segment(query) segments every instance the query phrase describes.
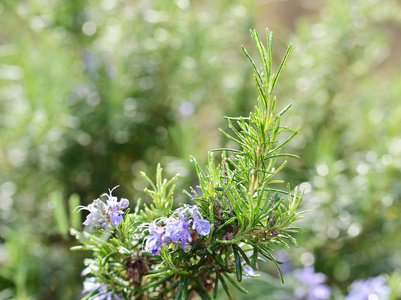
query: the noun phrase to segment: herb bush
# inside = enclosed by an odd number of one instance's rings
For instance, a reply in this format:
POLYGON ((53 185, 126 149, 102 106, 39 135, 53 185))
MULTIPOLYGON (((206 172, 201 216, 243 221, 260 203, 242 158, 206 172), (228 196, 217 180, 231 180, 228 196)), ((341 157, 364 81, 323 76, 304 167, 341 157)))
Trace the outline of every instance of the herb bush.
POLYGON ((267 48, 263 45, 256 31, 251 31, 252 36, 257 46, 261 65, 261 70, 243 47, 255 71, 254 79, 258 94, 258 104, 248 117, 226 117, 232 134, 220 131, 240 148, 223 148, 213 150, 222 154, 218 161, 211 151, 205 173, 192 157, 200 184, 187 193, 193 205, 183 204, 173 211, 174 178, 167 180, 162 178, 162 168, 158 166, 155 184, 144 174, 152 189, 146 189, 154 204, 141 208, 139 201, 133 213, 123 212, 128 206, 128 199, 119 200, 111 194, 114 189, 103 195, 106 201, 97 199, 87 206, 80 206, 78 210, 89 210, 88 216, 83 224, 87 226, 84 232, 73 231, 84 245, 72 249, 93 251, 93 257, 85 260, 86 268, 82 275, 90 275, 84 283, 84 292, 89 292, 85 299, 98 299, 108 297, 118 299, 144 298, 185 299, 192 298, 197 294, 203 299, 209 299, 210 291, 216 299, 219 283, 229 295, 228 283, 234 285, 240 292, 248 292, 238 284, 244 276, 252 276, 260 255, 273 262, 280 272, 279 263, 272 254, 272 246, 277 245, 290 251, 289 242, 297 244, 292 234, 300 229, 293 223, 301 217, 297 209, 303 195, 296 188, 292 191, 288 185, 286 190, 277 189, 276 184, 284 182, 276 179, 276 175, 285 167, 286 160, 276 167, 276 158, 297 156, 279 152, 299 131, 281 125, 281 118, 291 105, 286 106, 281 112, 275 114, 276 98, 272 94, 292 47, 289 47, 276 73, 272 72, 272 57, 273 35, 267 30, 267 48), (231 272, 237 277, 232 278, 231 272))

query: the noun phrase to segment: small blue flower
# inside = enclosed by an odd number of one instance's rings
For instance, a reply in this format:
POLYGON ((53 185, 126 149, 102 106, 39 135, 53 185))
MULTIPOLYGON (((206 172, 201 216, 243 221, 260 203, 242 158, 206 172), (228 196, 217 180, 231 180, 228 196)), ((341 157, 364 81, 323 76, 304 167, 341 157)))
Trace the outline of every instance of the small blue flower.
POLYGON ((86 219, 83 223, 83 225, 88 226, 90 225, 89 229, 92 231, 99 228, 106 229, 108 225, 108 223, 105 217, 104 213, 106 209, 106 204, 99 199, 96 199, 90 204, 86 207, 85 206, 81 206, 79 207, 79 211, 83 210, 87 210, 90 212, 86 219))
POLYGON ((384 300, 388 299, 391 289, 386 284, 386 280, 384 276, 377 276, 379 277, 370 278, 366 280, 357 280, 352 283, 350 287, 350 292, 346 299, 347 300, 361 300, 373 298, 373 296, 378 296, 375 298, 384 300))
POLYGON ((119 210, 118 209, 116 205, 112 205, 114 206, 109 206, 109 210, 108 212, 110 219, 110 220, 113 225, 117 226, 121 223, 123 218, 122 217, 123 211, 119 210))
POLYGON ((98 267, 94 265, 91 265, 87 267, 81 272, 81 276, 84 277, 90 274, 92 270, 96 271, 99 270, 99 267, 98 267))
POLYGON ((99 293, 95 296, 90 298, 93 300, 104 300, 104 299, 108 300, 112 300, 114 296, 114 300, 121 300, 123 299, 116 294, 111 291, 108 291, 108 287, 107 284, 96 282, 94 278, 90 278, 85 279, 83 284, 84 288, 82 292, 82 293, 91 292, 97 291, 99 293))
POLYGON ((193 224, 192 229, 196 230, 199 234, 205 236, 209 234, 210 232, 210 225, 209 221, 203 219, 203 217, 199 212, 197 207, 195 206, 196 207, 192 210, 193 224), (199 217, 200 215, 200 219, 199 217))
POLYGON ((125 209, 129 206, 129 202, 128 199, 124 198, 122 198, 119 203, 119 209, 125 209))
POLYGON ((149 231, 150 235, 145 238, 146 242, 145 249, 147 251, 152 252, 153 255, 159 254, 159 250, 160 250, 163 243, 164 229, 161 227, 157 226, 156 222, 154 220, 153 222, 149 224, 149 231))
POLYGON ((79 210, 87 210, 90 212, 83 224, 83 225, 88 226, 90 231, 97 229, 105 229, 111 224, 118 226, 122 221, 124 212, 121 210, 127 208, 129 204, 128 200, 124 198, 118 201, 117 197, 112 196, 112 192, 116 187, 111 190, 109 190, 109 194, 105 194, 101 195, 107 197, 106 203, 99 199, 96 199, 90 204, 87 207, 83 206, 78 206, 79 210))
POLYGON ((107 206, 108 215, 109 215, 111 223, 116 226, 117 226, 122 222, 123 218, 122 215, 125 213, 120 209, 124 209, 127 208, 129 204, 128 200, 124 198, 119 202, 116 197, 112 196, 112 192, 116 187, 111 190, 109 190, 109 194, 104 194, 101 196, 106 196, 107 198, 106 202, 107 206))
POLYGON ((161 248, 162 243, 159 241, 157 237, 151 236, 147 239, 145 247, 146 252, 147 251, 152 252, 153 255, 158 255, 161 248))
MULTIPOLYGON (((241 260, 241 262, 242 270, 246 277, 249 278, 258 277, 259 275, 260 274, 256 274, 254 270, 250 265, 246 264, 245 260, 241 260)), ((257 258, 265 262, 265 260, 263 258, 259 257, 257 258)), ((256 262, 256 269, 258 269, 258 265, 256 262)), ((249 257, 249 254, 246 255, 249 257)))
POLYGON ((206 220, 203 217, 199 212, 196 206, 191 207, 187 205, 175 210, 169 218, 164 217, 158 219, 159 224, 165 225, 163 226, 165 227, 156 225, 156 221, 143 226, 148 226, 149 235, 143 241, 147 243, 144 248, 145 250, 153 253, 153 255, 159 254, 159 250, 161 249, 162 245, 181 242, 181 246, 184 251, 187 251, 187 242, 192 242, 193 240, 191 234, 193 234, 195 229, 200 235, 208 235, 210 232, 210 223, 206 220), (192 228, 188 227, 192 221, 193 223, 192 228))
POLYGON ((242 268, 242 269, 244 273, 247 277, 252 277, 256 275, 255 271, 254 270, 251 266, 247 265, 244 265, 242 268))
POLYGON ((180 239, 182 244, 182 248, 185 252, 186 246, 186 240, 188 239, 189 242, 191 242, 192 238, 188 228, 188 226, 191 222, 191 220, 187 222, 186 221, 184 217, 180 212, 178 215, 179 216, 179 220, 174 219, 171 221, 167 223, 166 228, 165 236, 170 239, 171 239, 172 242, 177 243, 180 239))
POLYGON ((99 292, 106 291, 102 288, 106 285, 105 284, 97 282, 96 283, 93 279, 95 278, 87 278, 83 283, 84 288, 82 292, 83 293, 97 291, 95 290, 101 291, 99 292))

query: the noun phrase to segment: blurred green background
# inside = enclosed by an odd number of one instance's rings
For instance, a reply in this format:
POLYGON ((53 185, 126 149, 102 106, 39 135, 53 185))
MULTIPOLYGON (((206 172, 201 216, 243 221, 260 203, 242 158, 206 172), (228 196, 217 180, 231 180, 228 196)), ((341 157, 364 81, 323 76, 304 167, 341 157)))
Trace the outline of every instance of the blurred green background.
MULTIPOLYGON (((159 161, 165 169, 165 176, 181 175, 176 192, 176 202, 188 201, 180 190, 196 184, 195 172, 189 160, 191 154, 204 163, 209 149, 227 144, 216 128, 226 128, 223 116, 247 115, 257 101, 251 67, 239 46, 244 45, 251 54, 256 54, 248 29, 256 28, 262 37, 267 26, 275 35, 275 56, 277 65, 290 42, 295 46, 277 87, 279 106, 294 105, 282 123, 302 130, 285 151, 300 155, 300 160, 290 160, 282 176, 287 181, 306 190, 302 210, 314 209, 298 224, 305 228, 298 236, 299 247, 294 249, 291 256, 278 252, 287 262, 285 266, 289 271, 297 267, 311 266, 327 275, 333 299, 342 299, 352 281, 382 274, 396 274, 401 268, 401 217, 401 2, 394 0, 318 0, 259 1, 223 0, 219 1, 161 0, 67 0, 1 0, 0 5, 0 299, 80 299, 83 280, 80 276, 85 253, 69 252, 76 242, 68 233, 69 226, 80 227, 80 216, 70 212, 79 203, 86 205, 109 188, 120 185, 114 194, 131 199, 131 207, 139 198, 149 201, 143 191, 147 184, 138 172, 145 171, 152 179, 159 161)), ((247 281, 252 290, 249 296, 232 295, 236 299, 266 299, 266 295, 281 290, 290 291, 296 284, 289 279, 285 286, 278 282, 269 263, 260 266, 267 273, 259 280, 247 281)))

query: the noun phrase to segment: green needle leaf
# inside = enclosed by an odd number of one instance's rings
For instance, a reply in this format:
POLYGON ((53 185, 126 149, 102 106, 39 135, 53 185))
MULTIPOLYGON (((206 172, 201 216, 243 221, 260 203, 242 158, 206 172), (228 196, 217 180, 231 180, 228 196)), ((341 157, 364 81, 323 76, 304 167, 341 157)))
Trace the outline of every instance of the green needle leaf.
POLYGON ((233 286, 237 288, 237 290, 243 293, 247 294, 249 293, 246 289, 242 287, 229 276, 225 274, 222 275, 233 285, 233 286))
POLYGON ((179 300, 184 286, 184 282, 185 282, 187 276, 186 275, 182 275, 184 276, 181 276, 177 289, 176 293, 175 300, 179 300))
POLYGON ((218 276, 218 272, 220 271, 216 271, 216 276, 214 289, 213 294, 213 298, 216 298, 217 297, 218 287, 218 281, 219 283, 218 276))
POLYGON ((167 281, 172 278, 174 274, 170 274, 158 280, 147 285, 143 287, 143 290, 146 290, 157 286, 167 281))
POLYGON ((234 243, 233 248, 237 248, 236 249, 242 256, 246 263, 247 264, 251 266, 252 265, 248 257, 242 249, 241 247, 235 244, 234 243))
POLYGON ((218 265, 222 268, 227 272, 231 273, 231 272, 226 265, 220 255, 219 255, 215 253, 212 256, 214 260, 218 263, 218 265))
POLYGON ((240 283, 242 280, 242 271, 241 260, 240 256, 236 247, 235 246, 237 245, 233 245, 232 250, 233 248, 234 258, 235 260, 236 270, 237 279, 240 283))
POLYGON ((224 289, 226 293, 229 298, 229 299, 233 299, 232 298, 230 294, 226 283, 223 277, 219 274, 218 273, 218 278, 222 284, 223 288, 224 289))

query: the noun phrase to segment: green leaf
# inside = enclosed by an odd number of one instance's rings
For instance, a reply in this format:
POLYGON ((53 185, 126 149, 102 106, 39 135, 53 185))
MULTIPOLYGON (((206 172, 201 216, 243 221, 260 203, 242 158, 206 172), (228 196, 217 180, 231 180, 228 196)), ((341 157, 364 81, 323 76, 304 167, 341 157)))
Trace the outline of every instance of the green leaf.
POLYGON ((245 48, 245 47, 242 46, 242 49, 245 54, 251 63, 255 71, 255 77, 256 75, 258 79, 261 83, 262 81, 262 79, 260 74, 258 68, 257 68, 255 63, 245 48))
POLYGON ((242 271, 241 260, 240 256, 236 247, 235 246, 237 245, 233 245, 232 247, 234 255, 235 262, 237 279, 240 283, 242 280, 242 271))
MULTIPOLYGON (((232 298, 230 294, 226 283, 223 277, 217 272, 218 279, 219 279, 222 284, 223 288, 224 289, 226 293, 229 298, 229 299, 233 299, 232 298)), ((216 280, 217 282, 217 279, 216 280)))
POLYGON ((192 256, 198 249, 199 244, 204 240, 202 238, 198 238, 198 239, 194 244, 189 252, 185 253, 183 256, 184 258, 188 258, 192 256))
POLYGON ((197 284, 197 287, 196 292, 200 295, 202 299, 206 300, 210 300, 210 298, 207 292, 202 284, 199 280, 198 278, 194 278, 194 280, 197 284))
POLYGON ((109 258, 117 252, 112 252, 108 254, 102 259, 101 264, 103 266, 105 266, 108 261, 109 258))
POLYGON ((80 199, 79 195, 75 194, 72 194, 69 199, 68 201, 70 217, 70 225, 72 228, 79 229, 81 228, 81 213, 77 213, 79 212, 74 209, 80 205, 80 199))
POLYGON ((256 266, 258 258, 258 247, 256 246, 254 246, 254 250, 252 255, 251 258, 251 263, 250 265, 254 267, 256 266))
POLYGON ((229 134, 224 131, 221 129, 219 129, 220 132, 229 139, 238 144, 242 146, 246 147, 246 144, 242 142, 241 141, 236 139, 229 134))
POLYGON ((269 252, 265 246, 261 245, 259 245, 259 250, 261 254, 270 260, 275 264, 277 269, 279 273, 280 278, 283 284, 284 282, 284 281, 282 273, 277 261, 269 252))
POLYGON ((228 280, 229 280, 232 285, 237 288, 237 290, 243 293, 247 294, 249 293, 246 289, 242 287, 236 282, 228 275, 223 273, 223 276, 228 280))
POLYGON ((213 298, 216 298, 217 297, 218 287, 218 281, 219 283, 218 276, 218 272, 219 272, 217 269, 216 273, 215 284, 213 292, 213 298))
POLYGON ((282 116, 285 112, 289 110, 289 109, 292 105, 291 103, 289 104, 278 113, 276 117, 282 116))
POLYGON ((185 279, 188 277, 185 275, 183 276, 181 276, 177 289, 176 293, 175 300, 179 300, 182 292, 183 290, 185 279))
POLYGON ((299 129, 295 130, 293 134, 286 140, 281 144, 275 148, 269 151, 269 155, 271 153, 274 153, 278 151, 279 150, 289 142, 293 138, 299 133, 299 129))
POLYGON ((100 251, 96 246, 92 245, 83 245, 79 246, 75 246, 70 248, 71 251, 78 251, 87 250, 96 252, 100 251))
POLYGON ((51 193, 50 192, 49 197, 50 201, 54 204, 52 210, 55 222, 59 233, 65 236, 68 234, 68 227, 69 229, 67 214, 66 210, 64 206, 63 198, 62 193, 58 191, 55 191, 51 193))
MULTIPOLYGON (((146 290, 157 286, 167 281, 172 278, 174 274, 169 274, 164 277, 154 282, 150 283, 143 287, 143 290, 146 290)), ((147 275, 146 277, 148 277, 147 275)))
MULTIPOLYGON (((192 271, 193 270, 197 270, 201 267, 205 265, 209 262, 209 260, 207 256, 203 256, 205 257, 202 257, 200 261, 195 265, 190 266, 188 269, 192 271)), ((202 255, 204 255, 203 253, 202 255)))
POLYGON ((275 76, 271 86, 271 92, 272 92, 280 75, 285 64, 292 49, 292 44, 290 44, 288 48, 280 65, 276 75, 275 76))
MULTIPOLYGON (((166 294, 173 290, 178 286, 179 282, 180 281, 175 281, 175 282, 167 286, 162 292, 162 294, 166 294)), ((184 297, 181 298, 185 299, 184 297)))
POLYGON ((247 264, 251 266, 252 265, 248 257, 242 249, 241 247, 235 244, 234 243, 233 248, 237 248, 236 249, 242 256, 246 263, 247 264))
POLYGON ((188 291, 188 287, 189 283, 188 276, 186 276, 184 282, 183 293, 183 297, 182 297, 183 299, 187 299, 188 291))
POLYGON ((149 274, 148 276, 152 274, 156 274, 166 272, 166 270, 164 269, 157 269, 153 270, 148 270, 148 274, 149 274))
POLYGON ((213 259, 217 262, 217 264, 227 272, 231 273, 231 272, 224 262, 220 255, 217 254, 217 253, 213 253, 215 254, 212 254, 213 259))
POLYGON ((160 277, 166 275, 171 274, 171 271, 169 270, 165 271, 167 270, 163 270, 163 272, 153 273, 146 276, 145 278, 153 278, 160 277))
POLYGON ((216 231, 218 231, 225 227, 226 226, 233 222, 237 219, 237 217, 233 217, 231 218, 221 225, 220 225, 216 231))

